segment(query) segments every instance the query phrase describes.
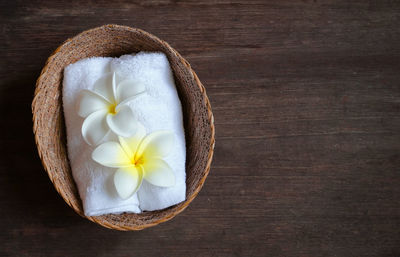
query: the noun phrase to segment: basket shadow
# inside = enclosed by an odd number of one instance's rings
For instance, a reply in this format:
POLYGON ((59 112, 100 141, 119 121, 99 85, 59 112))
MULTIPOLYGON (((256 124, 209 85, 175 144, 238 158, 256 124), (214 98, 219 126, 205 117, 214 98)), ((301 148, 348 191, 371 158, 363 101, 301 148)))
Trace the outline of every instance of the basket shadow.
POLYGON ((28 209, 32 211, 29 216, 34 217, 46 219, 48 217, 40 217, 37 213, 45 212, 46 216, 57 215, 64 216, 69 208, 63 202, 61 197, 48 197, 56 193, 41 164, 37 151, 32 130, 32 120, 31 105, 36 77, 39 73, 39 71, 32 73, 27 73, 23 76, 19 76, 15 78, 7 79, 8 86, 2 88, 2 93, 0 96, 0 105, 5 112, 3 112, 3 121, 0 126, 0 139, 3 145, 0 156, 3 185, 0 189, 0 194, 9 196, 7 201, 14 202, 14 208, 9 209, 8 215, 16 215, 20 212, 22 213, 28 209))

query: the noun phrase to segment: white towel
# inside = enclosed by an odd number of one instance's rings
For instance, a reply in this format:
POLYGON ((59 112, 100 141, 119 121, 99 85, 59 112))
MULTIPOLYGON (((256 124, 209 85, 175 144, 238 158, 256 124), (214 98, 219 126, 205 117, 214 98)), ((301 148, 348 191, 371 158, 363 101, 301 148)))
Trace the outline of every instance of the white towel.
POLYGON ((96 57, 83 59, 66 67, 64 72, 63 93, 64 114, 67 132, 67 138, 68 154, 74 179, 77 185, 83 204, 85 215, 94 216, 110 213, 132 212, 136 213, 161 209, 177 204, 185 200, 186 186, 185 162, 186 154, 185 141, 181 105, 175 86, 172 72, 167 57, 162 53, 149 53, 141 52, 135 55, 125 55, 118 58, 112 58, 96 57), (106 73, 116 71, 122 76, 133 79, 137 78, 144 82, 147 92, 136 98, 129 104, 137 118, 145 127, 147 133, 166 129, 174 132, 176 139, 175 148, 165 160, 173 169, 176 177, 176 185, 169 188, 158 187, 150 184, 144 180, 142 185, 138 192, 124 201, 118 197, 114 187, 112 177, 115 169, 104 167, 94 162, 91 158, 91 154, 94 148, 86 144, 81 135, 82 118, 78 116, 75 106, 78 92, 83 89, 93 89, 94 82, 106 73))

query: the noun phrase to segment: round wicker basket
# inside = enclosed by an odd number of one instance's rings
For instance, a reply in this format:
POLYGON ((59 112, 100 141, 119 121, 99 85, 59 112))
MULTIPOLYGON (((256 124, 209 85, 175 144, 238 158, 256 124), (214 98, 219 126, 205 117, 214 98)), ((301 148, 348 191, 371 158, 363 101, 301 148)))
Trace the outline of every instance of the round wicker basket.
POLYGON ((105 227, 118 230, 140 230, 167 221, 185 209, 196 196, 202 187, 209 172, 212 158, 215 140, 214 122, 210 104, 203 86, 195 73, 185 59, 167 43, 154 36, 142 30, 118 25, 105 25, 100 27, 85 31, 62 44, 48 59, 37 81, 32 107, 33 119, 33 129, 38 150, 43 165, 56 189, 70 207, 74 209, 78 214, 105 227), (118 56, 139 51, 162 51, 167 55, 173 72, 178 93, 182 103, 187 150, 186 157, 186 200, 180 204, 158 211, 144 212, 140 214, 113 214, 91 217, 84 216, 82 205, 77 189, 72 176, 67 154, 66 145, 65 129, 62 106, 62 90, 63 70, 68 65, 86 57, 99 56, 118 56))

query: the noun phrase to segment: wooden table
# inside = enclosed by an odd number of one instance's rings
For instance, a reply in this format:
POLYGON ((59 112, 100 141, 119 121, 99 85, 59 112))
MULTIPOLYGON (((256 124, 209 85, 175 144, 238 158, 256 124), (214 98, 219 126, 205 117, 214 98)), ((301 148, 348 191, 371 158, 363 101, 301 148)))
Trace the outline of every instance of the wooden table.
POLYGON ((114 1, 4 1, 0 1, 0 107, 1 111, 0 196, 0 256, 272 256, 400 256, 400 1, 231 1, 148 1, 141 3, 114 1), (107 23, 123 24, 144 29, 167 41, 190 62, 204 84, 212 104, 216 126, 216 147, 211 172, 200 194, 184 212, 169 222, 140 232, 121 232, 108 230, 80 217, 71 210, 56 192, 41 165, 33 140, 30 105, 36 80, 49 54, 66 39, 86 29, 107 23))

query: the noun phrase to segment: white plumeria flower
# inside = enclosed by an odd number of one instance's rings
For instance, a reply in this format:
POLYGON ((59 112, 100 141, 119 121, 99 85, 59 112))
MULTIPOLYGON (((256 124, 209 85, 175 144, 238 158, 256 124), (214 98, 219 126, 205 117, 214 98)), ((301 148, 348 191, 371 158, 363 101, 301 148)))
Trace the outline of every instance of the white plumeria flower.
POLYGON ((130 79, 123 79, 114 72, 102 77, 95 82, 93 91, 89 90, 82 90, 78 99, 78 115, 85 118, 82 127, 82 136, 89 145, 96 145, 101 142, 104 137, 112 131, 117 135, 125 137, 130 137, 135 133, 139 123, 134 117, 132 110, 127 104, 130 101, 145 91, 144 85, 138 81, 130 79))
POLYGON ((126 199, 133 195, 141 186, 143 179, 156 186, 167 187, 175 185, 175 176, 172 169, 162 158, 168 155, 174 146, 174 134, 169 131, 157 131, 146 135, 144 127, 140 125, 136 133, 133 137, 127 138, 119 137, 119 142, 109 141, 98 146, 92 153, 92 159, 103 166, 114 168, 118 168, 114 175, 114 183, 116 190, 121 198, 126 199))

